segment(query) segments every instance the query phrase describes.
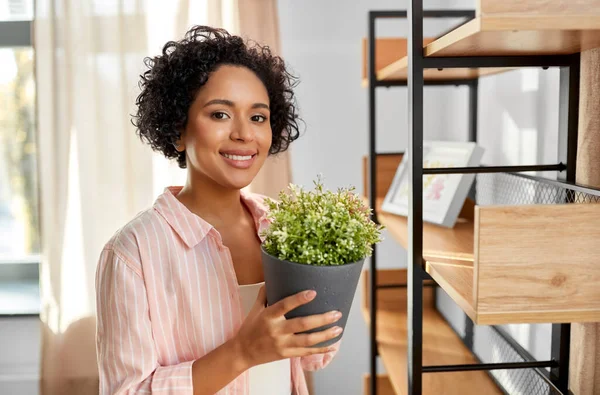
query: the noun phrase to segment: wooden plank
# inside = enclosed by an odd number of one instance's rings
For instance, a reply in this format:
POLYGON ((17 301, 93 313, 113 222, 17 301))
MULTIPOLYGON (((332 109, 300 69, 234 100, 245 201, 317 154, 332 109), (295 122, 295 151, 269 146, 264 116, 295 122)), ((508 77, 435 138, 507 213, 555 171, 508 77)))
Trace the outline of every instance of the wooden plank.
MULTIPOLYGON (((390 187, 398 167, 402 159, 403 155, 401 154, 378 154, 376 162, 376 175, 377 173, 376 197, 383 199, 390 187)), ((369 181, 368 162, 368 157, 364 156, 362 161, 363 177, 363 196, 368 196, 369 181)))
MULTIPOLYGON (((379 353, 387 372, 391 372, 390 377, 391 383, 396 394, 408 394, 407 367, 407 343, 401 344, 403 345, 382 343, 378 345, 379 353)), ((407 336, 404 332, 401 336, 407 336)))
MULTIPOLYGON (((424 80, 431 81, 456 80, 464 80, 477 78, 482 76, 494 74, 510 70, 510 68, 448 68, 444 69, 424 69, 424 80)), ((378 69, 377 75, 377 79, 383 81, 403 81, 408 79, 408 57, 405 56, 398 60, 381 69, 378 69)))
MULTIPOLYGON (((395 393, 388 375, 377 375, 377 395, 395 395, 395 393)), ((363 376, 363 394, 368 395, 370 394, 370 389, 371 375, 367 374, 363 376)))
POLYGON ((475 292, 477 296, 476 308, 479 324, 554 322, 585 322, 600 321, 600 265, 600 250, 596 247, 600 238, 600 204, 565 204, 560 205, 494 206, 476 208, 475 232, 476 256, 475 292))
POLYGON ((497 17, 479 17, 472 20, 434 41, 425 47, 425 56, 495 56, 518 55, 564 54, 571 54, 600 46, 600 16, 590 15, 579 18, 566 18, 562 15, 533 15, 535 16, 497 17))
POLYGON ((477 9, 478 15, 483 15, 488 16, 492 14, 496 15, 525 15, 560 15, 566 18, 571 17, 579 17, 592 14, 600 15, 600 1, 596 0, 506 0, 502 1, 494 0, 478 0, 477 9))
MULTIPOLYGON (((376 50, 375 63, 375 70, 380 70, 407 55, 407 38, 394 38, 382 37, 376 39, 375 46, 376 50)), ((368 79, 368 61, 369 57, 368 50, 368 38, 362 38, 362 79, 364 80, 368 79)), ((432 40, 430 40, 425 43, 429 43, 432 40)))
MULTIPOLYGON (((407 38, 376 38, 375 68, 377 80, 384 81, 406 81, 408 77, 407 38)), ((424 70, 424 80, 454 80, 471 79, 508 70, 510 68, 484 68, 480 69, 470 68, 455 68, 442 70, 432 69, 428 69, 424 70)), ((362 86, 368 86, 368 40, 364 37, 362 43, 362 86)), ((434 38, 424 38, 424 47, 434 41, 434 38)))
MULTIPOLYGON (((378 319, 377 338, 379 351, 383 362, 396 394, 407 394, 407 339, 406 288, 402 289, 383 289, 378 291, 378 319)), ((435 309, 423 309, 423 365, 465 364, 476 363, 476 359, 465 346, 460 339, 435 309)), ((423 376, 423 394, 437 394, 460 395, 468 393, 487 394, 502 394, 485 372, 459 372, 427 374, 423 376)), ((398 280, 403 274, 397 271, 379 270, 381 278, 398 280)), ((363 314, 367 323, 369 323, 369 311, 363 301, 363 314)), ((362 276, 363 290, 367 285, 368 276, 362 276)))
MULTIPOLYGON (((581 184, 600 188, 600 114, 597 109, 600 98, 600 49, 595 49, 581 54, 581 62, 578 139, 576 181, 581 184)), ((569 379, 570 388, 576 395, 592 395, 600 389, 600 323, 576 323, 571 326, 571 339, 569 379)))
MULTIPOLYGON (((428 373, 423 375, 423 395, 435 395, 439 394, 450 395, 479 394, 493 395, 503 394, 484 371, 474 372, 428 373)), ((396 394, 408 394, 407 375, 407 363, 406 346, 402 347, 388 344, 379 344, 380 355, 396 394), (397 374, 388 372, 402 372, 405 374, 397 374)), ((444 341, 452 339, 440 334, 432 345, 426 347, 426 340, 424 340, 423 360, 424 365, 459 364, 468 364, 477 363, 473 356, 452 351, 446 346, 442 352, 434 346, 445 346, 444 341)), ((443 323, 440 325, 448 325, 443 323)))
POLYGON ((426 270, 432 277, 444 290, 463 310, 473 321, 477 322, 477 312, 474 307, 475 305, 473 291, 473 286, 474 276, 472 267, 461 265, 457 265, 434 262, 427 262, 426 266, 426 270))
MULTIPOLYGON (((460 262, 472 266, 473 262, 473 222, 466 218, 464 212, 468 210, 463 210, 454 227, 450 228, 443 227, 428 223, 423 223, 423 256, 425 260, 431 260, 441 262, 452 262, 456 263, 460 262)), ((392 214, 378 210, 378 219, 387 229, 398 242, 406 249, 408 248, 408 218, 403 216, 392 214)), ((473 207, 472 202, 469 200, 465 207, 473 207)))
POLYGON ((600 69, 598 66, 600 63, 600 49, 588 51, 581 54, 580 94, 579 107, 579 118, 577 156, 577 167, 576 172, 577 182, 583 185, 587 185, 600 188, 600 113, 598 110, 598 103, 600 103, 600 69))
MULTIPOLYGON (((393 269, 377 270, 376 284, 380 285, 396 285, 401 284, 406 285, 408 276, 406 268, 401 269, 393 269)), ((404 306, 407 306, 406 292, 399 295, 392 289, 378 289, 379 298, 377 303, 384 303, 378 307, 383 310, 392 310, 397 308, 393 305, 399 303, 404 306)), ((363 311, 368 311, 370 298, 369 285, 369 281, 370 271, 363 271, 361 274, 361 284, 363 293, 362 302, 362 307, 363 311)), ((432 287, 425 287, 423 290, 423 309, 435 309, 435 295, 432 287)), ((432 281, 425 281, 426 284, 432 281)), ((367 316, 366 321, 370 320, 367 316)))
MULTIPOLYGON (((600 258, 600 252, 590 248, 600 237, 600 230, 590 218, 600 218, 600 205, 549 205, 537 206, 528 205, 504 207, 477 207, 477 212, 484 213, 475 232, 475 253, 467 253, 468 237, 473 238, 472 227, 467 230, 457 227, 450 229, 424 224, 424 256, 427 271, 460 307, 478 324, 533 323, 558 322, 591 322, 600 321, 600 288, 594 287, 595 281, 600 281, 600 268, 596 264, 600 258), (572 231, 576 223, 587 236, 583 238, 579 236, 580 230, 572 231), (586 253, 573 254, 567 246, 586 253), (594 233, 585 232, 589 227, 594 233)), ((407 246, 407 221, 405 217, 380 213, 379 220, 402 245, 407 246)))

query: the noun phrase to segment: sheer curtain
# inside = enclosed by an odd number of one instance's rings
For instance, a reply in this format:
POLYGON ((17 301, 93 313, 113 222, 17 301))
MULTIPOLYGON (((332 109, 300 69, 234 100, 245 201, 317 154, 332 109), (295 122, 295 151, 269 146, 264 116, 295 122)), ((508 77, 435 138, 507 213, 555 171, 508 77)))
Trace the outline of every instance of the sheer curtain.
MULTIPOLYGON (((41 394, 97 394, 98 388, 95 347, 95 298, 94 279, 96 264, 101 248, 114 232, 139 212, 149 206, 166 185, 182 183, 184 173, 140 143, 130 122, 134 102, 138 92, 138 78, 143 69, 142 57, 160 52, 165 41, 180 38, 191 24, 208 24, 224 27, 235 33, 244 32, 258 41, 278 46, 276 1, 222 0, 176 0, 37 0, 34 39, 36 54, 36 73, 38 96, 38 134, 43 257, 40 269, 42 339, 41 394)), ((274 166, 272 159, 250 189, 272 195, 289 182, 289 167, 285 156, 278 159, 274 166)))
POLYGON ((36 76, 38 87, 38 120, 42 238, 42 263, 40 268, 42 339, 42 394, 76 394, 97 393, 97 378, 95 348, 95 296, 94 281, 95 267, 101 248, 115 230, 152 202, 151 153, 138 142, 127 115, 132 112, 142 57, 147 53, 146 33, 147 27, 145 4, 139 1, 37 0, 35 26, 36 76))

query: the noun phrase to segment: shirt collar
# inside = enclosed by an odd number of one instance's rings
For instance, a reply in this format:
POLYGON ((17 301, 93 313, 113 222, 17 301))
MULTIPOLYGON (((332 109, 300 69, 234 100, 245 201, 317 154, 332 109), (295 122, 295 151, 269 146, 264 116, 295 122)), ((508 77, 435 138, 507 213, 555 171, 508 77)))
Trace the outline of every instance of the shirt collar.
MULTIPOLYGON (((211 224, 192 212, 175 197, 181 190, 183 186, 173 186, 165 188, 164 192, 158 197, 154 205, 156 210, 168 223, 189 248, 193 248, 204 239, 209 232, 214 228, 211 224)), ((260 235, 268 226, 270 222, 267 217, 268 209, 264 202, 264 197, 241 190, 241 198, 248 208, 254 220, 257 231, 261 241, 265 239, 260 235)))

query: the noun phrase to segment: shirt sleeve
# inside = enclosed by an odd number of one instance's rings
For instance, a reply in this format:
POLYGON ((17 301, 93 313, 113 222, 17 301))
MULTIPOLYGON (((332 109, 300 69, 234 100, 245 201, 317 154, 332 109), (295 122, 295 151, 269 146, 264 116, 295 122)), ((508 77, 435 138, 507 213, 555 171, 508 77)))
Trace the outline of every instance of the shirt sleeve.
POLYGON ((325 368, 333 359, 337 353, 341 344, 341 340, 339 340, 331 347, 334 347, 334 350, 323 354, 317 354, 306 356, 301 358, 301 365, 303 370, 310 371, 314 371, 325 368))
POLYGON ((139 270, 124 260, 113 249, 105 249, 101 254, 96 274, 97 333, 96 342, 100 384, 100 395, 111 394, 139 394, 158 393, 162 395, 193 395, 192 372, 192 361, 169 366, 160 366, 152 334, 148 302, 145 285, 139 270))

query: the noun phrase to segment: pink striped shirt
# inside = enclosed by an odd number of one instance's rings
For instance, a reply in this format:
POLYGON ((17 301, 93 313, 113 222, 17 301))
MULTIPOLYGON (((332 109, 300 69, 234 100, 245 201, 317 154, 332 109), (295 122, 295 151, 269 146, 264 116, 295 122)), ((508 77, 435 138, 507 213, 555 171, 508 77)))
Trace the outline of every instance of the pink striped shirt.
MULTIPOLYGON (((180 395, 193 394, 192 379, 192 363, 233 337, 242 323, 242 310, 237 280, 229 250, 222 245, 221 237, 214 227, 190 211, 175 197, 182 187, 169 187, 159 196, 152 208, 141 213, 113 236, 102 251, 96 273, 97 333, 97 349, 100 383, 100 394, 123 394, 154 393, 180 395)), ((330 362, 336 351, 330 353, 291 359, 292 388, 295 394, 308 395, 303 369, 314 370, 322 368, 330 362)), ((269 223, 266 207, 261 196, 242 192, 242 198, 252 214, 259 234, 269 223)), ((218 393, 227 395, 250 394, 247 370, 218 393)))

